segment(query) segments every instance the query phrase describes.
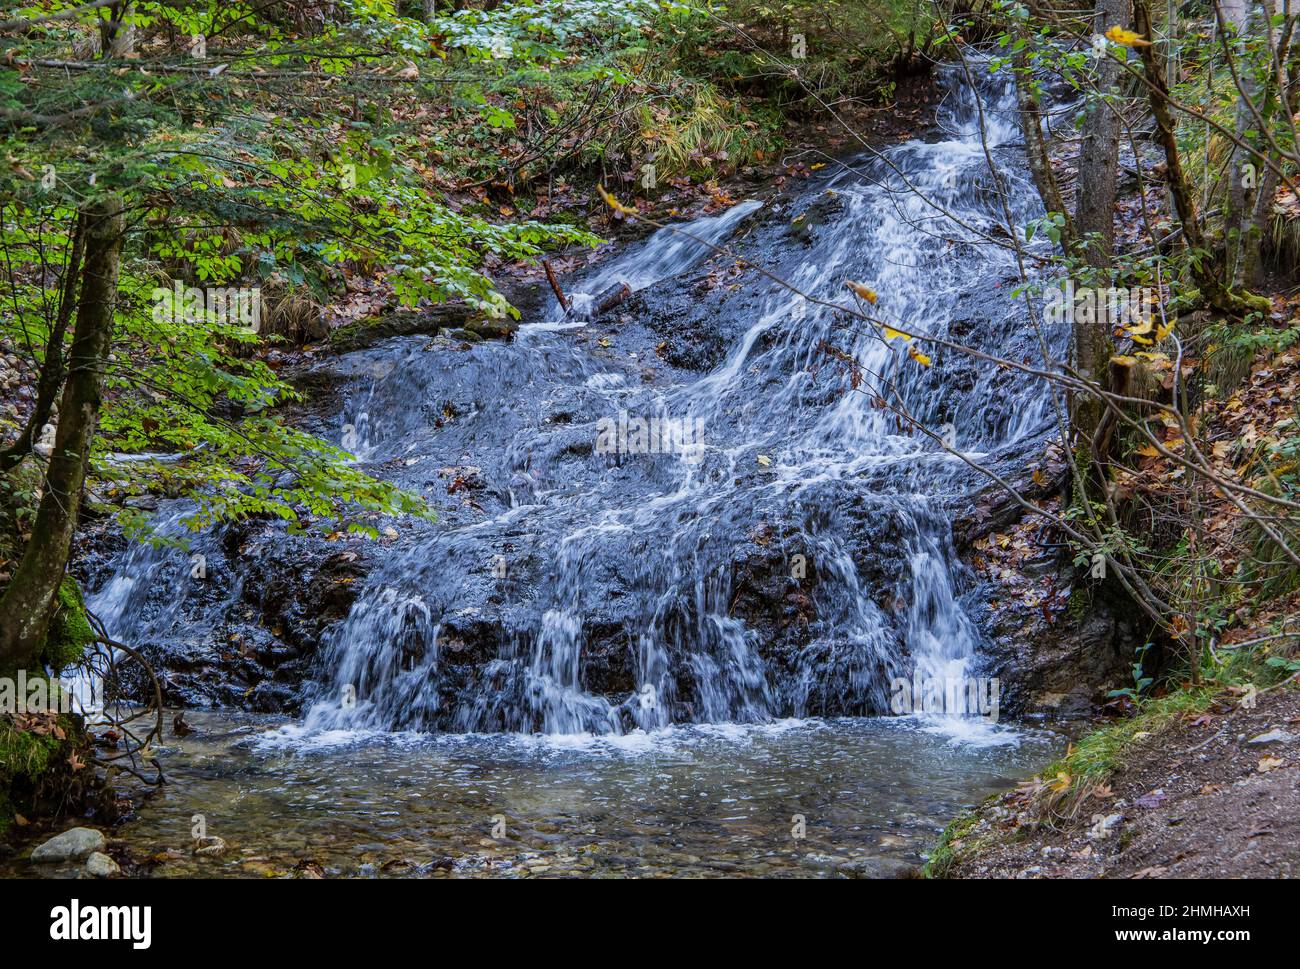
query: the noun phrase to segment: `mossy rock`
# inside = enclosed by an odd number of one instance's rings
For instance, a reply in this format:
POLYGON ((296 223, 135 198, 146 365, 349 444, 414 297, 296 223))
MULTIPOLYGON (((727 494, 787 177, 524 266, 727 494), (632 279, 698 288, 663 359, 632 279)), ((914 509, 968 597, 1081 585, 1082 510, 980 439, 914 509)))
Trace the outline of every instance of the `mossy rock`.
POLYGON ((447 303, 429 307, 413 313, 391 313, 381 317, 368 317, 337 329, 329 336, 330 347, 338 353, 364 348, 387 338, 411 335, 432 335, 451 328, 465 326, 469 321, 481 317, 479 311, 463 303, 447 303))

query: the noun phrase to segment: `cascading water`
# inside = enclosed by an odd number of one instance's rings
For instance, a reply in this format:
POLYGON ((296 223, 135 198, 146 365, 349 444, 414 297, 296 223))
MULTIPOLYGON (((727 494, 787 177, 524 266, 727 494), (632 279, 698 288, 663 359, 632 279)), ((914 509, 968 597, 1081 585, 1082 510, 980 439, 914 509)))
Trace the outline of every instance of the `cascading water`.
MULTIPOLYGON (((783 716, 885 713, 896 677, 965 677, 976 671, 981 633, 962 605, 966 584, 951 541, 951 516, 984 481, 925 435, 908 432, 874 394, 889 394, 924 426, 948 429, 956 449, 995 463, 1035 446, 1053 418, 1046 392, 994 366, 928 346, 931 367, 909 357, 904 340, 883 340, 878 328, 826 310, 687 236, 665 230, 571 283, 575 313, 554 310, 524 324, 513 344, 481 343, 467 351, 400 340, 356 355, 357 389, 341 416, 339 435, 372 472, 445 500, 439 523, 400 523, 404 535, 378 559, 346 617, 327 631, 305 728, 616 734, 680 723, 759 723, 783 716), (621 282, 637 294, 609 313, 588 318, 592 297, 621 282), (859 388, 837 361, 848 357, 867 378, 859 388)), ((1037 354, 1038 340, 1013 292, 1019 272, 1013 251, 988 243, 1039 214, 1016 139, 1014 95, 1006 79, 980 72, 978 91, 953 75, 937 139, 907 141, 771 206, 749 201, 681 227, 823 299, 844 299, 844 281, 858 280, 880 294, 873 314, 1004 357, 1037 354)), ((141 632, 145 621, 118 577, 99 593, 119 637, 141 632)), ((147 633, 165 637, 154 611, 147 633)))
MULTIPOLYGON (((928 426, 951 423, 963 451, 992 452, 1041 432, 1049 416, 1043 395, 1009 385, 999 372, 952 356, 927 369, 865 327, 854 329, 790 291, 750 276, 740 285, 761 291, 746 313, 750 323, 719 364, 698 378, 643 384, 627 361, 595 360, 555 332, 587 325, 571 316, 527 326, 517 346, 494 348, 496 362, 533 385, 575 380, 582 390, 564 395, 564 444, 597 440, 601 420, 661 418, 706 429, 701 456, 626 453, 566 480, 546 460, 552 435, 521 427, 505 444, 514 487, 505 513, 460 531, 423 533, 381 570, 329 644, 335 674, 308 718, 308 727, 356 726, 606 733, 679 721, 758 722, 783 714, 884 711, 888 681, 914 663, 932 678, 966 676, 978 650, 979 632, 960 606, 946 500, 971 483, 962 465, 920 436, 901 433, 892 415, 863 393, 825 394, 826 345, 847 351, 928 426), (805 649, 782 669, 733 607, 742 550, 763 526, 779 528, 788 559, 817 574, 805 649), (524 564, 534 577, 502 647, 482 676, 458 692, 440 676, 440 626, 429 617, 448 614, 498 555, 505 572, 524 564), (845 505, 859 502, 891 532, 889 591, 866 587, 848 539, 845 505), (626 652, 625 695, 595 688, 584 665, 593 631, 607 637, 604 594, 620 599, 614 637, 626 652), (481 550, 476 574, 457 576, 448 564, 474 546, 481 550), (410 622, 386 601, 419 604, 420 622, 410 622), (522 556, 505 553, 514 535, 533 546, 522 556), (340 703, 337 696, 354 688, 362 702, 340 703), (903 604, 887 615, 880 601, 903 604)), ((797 259, 780 259, 778 270, 802 291, 834 299, 847 279, 860 280, 880 293, 879 309, 893 319, 1002 353, 1016 347, 1024 329, 1009 290, 977 331, 953 333, 962 303, 981 287, 996 288, 1016 273, 1013 253, 979 243, 1005 223, 1004 202, 1020 224, 1034 215, 1034 192, 1014 160, 1014 101, 1003 80, 987 82, 982 125, 972 89, 957 83, 943 113, 944 139, 909 142, 805 192, 791 211, 831 198, 837 210, 797 259), (1003 162, 1004 200, 986 162, 986 150, 1003 162)), ((577 309, 611 284, 651 288, 696 266, 711 250, 688 236, 663 230, 580 283, 577 309)), ((368 421, 375 455, 420 455, 426 426, 394 401, 426 398, 444 374, 398 366, 368 396, 388 402, 389 424, 368 421)), ((684 227, 691 235, 715 241, 731 236, 759 206, 751 201, 684 227)))

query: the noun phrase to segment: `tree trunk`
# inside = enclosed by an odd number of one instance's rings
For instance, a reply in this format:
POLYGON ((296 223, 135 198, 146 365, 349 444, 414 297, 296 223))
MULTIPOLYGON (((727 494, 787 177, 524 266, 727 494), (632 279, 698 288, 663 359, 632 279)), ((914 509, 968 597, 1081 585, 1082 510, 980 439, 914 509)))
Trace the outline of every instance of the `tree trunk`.
POLYGON ((78 214, 54 323, 46 340, 45 357, 38 380, 36 401, 25 428, 11 446, 0 454, 0 474, 6 474, 19 464, 33 449, 43 428, 50 418, 54 401, 63 383, 66 372, 64 364, 64 343, 66 331, 76 299, 76 291, 85 239, 86 223, 84 214, 78 214))
POLYGON ((1242 270, 1243 286, 1254 287, 1262 283, 1264 245, 1270 234, 1270 222, 1274 213, 1275 199, 1280 183, 1278 173, 1269 167, 1263 171, 1255 196, 1253 213, 1249 213, 1250 224, 1245 235, 1250 247, 1245 249, 1242 270))
POLYGON ((1029 168, 1044 207, 1049 213, 1058 212, 1065 218, 1061 230, 1061 244, 1064 250, 1071 251, 1076 236, 1073 222, 1063 202, 1051 163, 1041 126, 1041 105, 1032 84, 1033 78, 1023 51, 1016 55, 1013 67, 1019 115, 1029 168))
POLYGON ((43 494, 31 536, 11 581, 0 601, 0 669, 20 668, 34 661, 44 640, 55 595, 66 568, 93 437, 99 414, 102 377, 109 349, 118 289, 119 264, 123 237, 123 203, 119 196, 112 195, 87 203, 82 212, 86 221, 86 255, 74 336, 68 358, 68 372, 60 407, 60 421, 44 484, 43 494))
MULTIPOLYGON (((1112 56, 1098 58, 1097 93, 1111 102, 1095 101, 1087 107, 1081 134, 1075 214, 1076 243, 1086 264, 1100 270, 1109 270, 1112 264, 1119 144, 1121 129, 1117 98, 1122 67, 1112 56)), ((1073 328, 1076 368, 1107 388, 1112 354, 1111 324, 1103 313, 1096 313, 1088 320, 1074 319, 1073 328)), ((1102 399, 1089 393, 1076 397, 1072 419, 1076 435, 1085 440, 1094 451, 1103 450, 1098 435, 1107 410, 1102 399)), ((1098 0, 1093 25, 1094 34, 1103 35, 1112 27, 1128 28, 1131 18, 1130 0, 1098 0)), ((1104 460, 1104 453, 1094 453, 1095 459, 1104 460)))
POLYGON ((102 56, 106 58, 120 59, 133 55, 135 48, 135 29, 134 24, 124 22, 129 12, 129 0, 107 7, 107 16, 100 19, 101 43, 102 56))
MULTIPOLYGON (((1227 274, 1236 286, 1253 281, 1260 239, 1254 237, 1254 209, 1263 172, 1250 151, 1243 144, 1233 143, 1228 171, 1227 203, 1224 218, 1224 240, 1227 274)), ((1259 87, 1247 53, 1246 41, 1258 29, 1261 12, 1257 4, 1242 4, 1240 8, 1225 11, 1218 28, 1226 32, 1230 24, 1239 40, 1226 44, 1234 49, 1233 55, 1240 87, 1235 110, 1235 134, 1239 140, 1248 144, 1258 139, 1251 139, 1247 133, 1258 126, 1251 104, 1258 99, 1259 87)))
POLYGON ((1139 47, 1150 105, 1156 124, 1156 136, 1165 156, 1168 183, 1185 242, 1191 251, 1190 268, 1203 297, 1216 309, 1234 312, 1241 308, 1242 301, 1233 297, 1220 274, 1221 266, 1205 240, 1192 188, 1183 169, 1175 135, 1175 121, 1170 107, 1163 62, 1157 45, 1147 0, 1134 0, 1134 19, 1136 32, 1153 43, 1139 47))
MULTIPOLYGON (((1088 265, 1101 269, 1110 268, 1114 237, 1114 218, 1120 134, 1119 106, 1113 101, 1120 94, 1119 83, 1122 67, 1113 57, 1101 57, 1098 64, 1097 93, 1113 100, 1109 104, 1098 101, 1087 107, 1082 127, 1075 218, 1075 228, 1080 241, 1085 247, 1082 254, 1088 265)), ((1098 0, 1093 27, 1094 34, 1103 35, 1112 27, 1128 28, 1131 19, 1130 0, 1098 0)))

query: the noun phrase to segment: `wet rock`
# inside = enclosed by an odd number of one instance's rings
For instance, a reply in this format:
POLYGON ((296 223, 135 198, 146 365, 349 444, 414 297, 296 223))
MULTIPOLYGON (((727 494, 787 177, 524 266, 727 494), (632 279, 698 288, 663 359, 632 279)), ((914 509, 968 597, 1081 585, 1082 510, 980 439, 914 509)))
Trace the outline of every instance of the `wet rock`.
POLYGON ((864 858, 850 860, 837 864, 837 870, 846 877, 864 879, 893 879, 918 877, 919 871, 918 866, 899 859, 883 858, 864 858))
POLYGON ((198 839, 194 852, 197 857, 221 857, 227 852, 227 843, 221 837, 210 836, 198 839))
POLYGON ((30 859, 32 863, 41 864, 61 863, 68 861, 79 861, 85 859, 93 853, 101 852, 106 844, 105 837, 100 831, 85 827, 76 827, 62 833, 43 843, 33 850, 30 859))
POLYGON ((94 852, 88 857, 85 868, 86 873, 93 877, 109 877, 119 874, 121 870, 118 864, 107 855, 101 852, 94 852))
POLYGON ((620 307, 620 311, 643 318, 659 339, 653 347, 656 357, 668 364, 681 370, 704 372, 713 368, 721 361, 728 344, 726 331, 720 327, 716 309, 708 302, 676 290, 652 288, 635 294, 620 307))

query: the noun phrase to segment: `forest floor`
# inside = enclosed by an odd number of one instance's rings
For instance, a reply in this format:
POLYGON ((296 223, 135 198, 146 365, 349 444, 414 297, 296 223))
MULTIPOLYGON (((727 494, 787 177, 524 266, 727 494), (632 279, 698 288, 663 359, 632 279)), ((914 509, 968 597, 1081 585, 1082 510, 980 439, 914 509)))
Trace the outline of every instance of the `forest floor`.
POLYGON ((1253 707, 1243 698, 1223 699, 1200 712, 1174 718, 1161 729, 1136 733, 1122 765, 1084 799, 1075 818, 1045 823, 1027 802, 1033 797, 1026 787, 986 802, 947 844, 953 857, 944 874, 959 878, 1271 878, 1300 876, 1300 692, 1285 688, 1256 697, 1253 707))

